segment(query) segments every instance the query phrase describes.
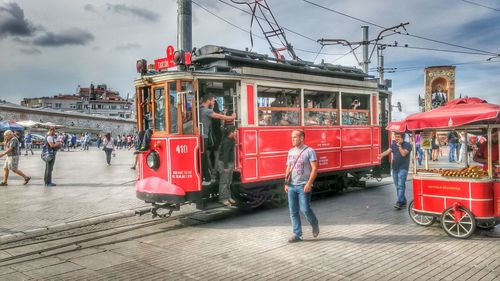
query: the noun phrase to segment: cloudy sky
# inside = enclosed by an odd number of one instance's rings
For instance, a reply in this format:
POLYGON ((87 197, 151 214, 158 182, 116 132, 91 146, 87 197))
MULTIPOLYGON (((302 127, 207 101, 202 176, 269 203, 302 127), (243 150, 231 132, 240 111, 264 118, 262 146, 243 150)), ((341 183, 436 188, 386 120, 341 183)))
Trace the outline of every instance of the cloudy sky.
MULTIPOLYGON (((383 1, 361 0, 267 0, 281 26, 287 29, 286 34, 301 59, 308 61, 322 61, 349 66, 358 66, 355 58, 346 46, 320 46, 315 40, 321 38, 345 39, 352 42, 361 40, 361 25, 369 25, 369 39, 376 38, 381 29, 409 22, 399 34, 388 33, 379 43, 390 45, 385 50, 385 78, 393 80, 393 101, 403 103, 404 114, 395 113, 395 117, 417 111, 418 95, 423 93, 423 69, 428 66, 443 65, 456 65, 456 94, 481 97, 491 102, 500 103, 500 93, 498 82, 500 69, 500 22, 500 3, 496 0, 428 0, 410 1, 388 0, 383 1)), ((150 62, 164 56, 166 45, 176 45, 176 0, 147 0, 143 1, 121 0, 98 1, 84 0, 22 0, 10 1, 0 0, 0 98, 18 104, 22 98, 75 93, 77 86, 105 83, 111 88, 119 91, 123 97, 134 92, 135 61, 143 57, 150 62)), ((193 0, 193 47, 211 44, 240 49, 249 48, 257 52, 269 54, 269 47, 254 24, 254 44, 252 48, 249 35, 250 19, 245 5, 233 5, 230 0, 193 0)), ((370 65, 371 71, 377 67, 375 54, 370 65)), ((356 52, 360 58, 362 53, 357 48, 356 52)))

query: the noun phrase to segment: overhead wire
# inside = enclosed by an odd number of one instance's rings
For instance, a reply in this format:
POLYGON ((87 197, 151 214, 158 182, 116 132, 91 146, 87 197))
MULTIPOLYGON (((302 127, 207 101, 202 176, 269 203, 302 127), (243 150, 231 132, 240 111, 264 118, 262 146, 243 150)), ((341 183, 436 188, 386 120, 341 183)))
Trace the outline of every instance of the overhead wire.
MULTIPOLYGON (((420 65, 422 66, 417 66, 397 67, 388 67, 384 68, 384 72, 388 73, 405 72, 412 71, 416 71, 416 70, 420 71, 424 68, 429 66, 427 65, 420 65)), ((445 64, 444 65, 450 66, 469 65, 486 64, 495 63, 499 63, 500 61, 469 61, 467 62, 461 62, 457 63, 445 64)), ((375 72, 379 70, 376 68, 371 68, 370 67, 369 72, 375 72)))
MULTIPOLYGON (((486 54, 498 56, 499 54, 492 52, 469 47, 463 46, 456 44, 446 42, 422 36, 410 34, 411 33, 405 32, 407 33, 401 33, 401 35, 404 35, 436 43, 438 43, 455 47, 480 52, 486 54)), ((338 11, 327 7, 308 0, 301 0, 312 5, 331 12, 337 14, 356 20, 367 24, 375 26, 380 28, 385 29, 385 27, 378 24, 361 19, 338 11)))
MULTIPOLYGON (((246 33, 251 34, 251 32, 241 27, 236 25, 228 20, 220 16, 213 12, 209 9, 200 4, 195 1, 192 1, 193 5, 194 4, 203 10, 237 29, 246 33)), ((281 27, 284 29, 291 32, 292 33, 304 38, 311 40, 317 43, 317 41, 311 38, 294 31, 285 27, 281 27)), ((250 15, 251 15, 251 13, 247 11, 233 5, 222 0, 217 0, 220 2, 230 6, 241 11, 250 15)), ((295 47, 293 48, 298 51, 314 54, 315 54, 319 53, 316 51, 308 50, 295 47)), ((323 55, 332 56, 345 56, 345 54, 331 53, 320 52, 319 54, 323 55)), ((253 34, 253 36, 254 36, 262 40, 266 40, 267 39, 262 36, 261 36, 253 34)))
POLYGON ((466 0, 461 0, 464 2, 474 5, 486 8, 492 10, 496 11, 500 11, 500 9, 498 9, 491 7, 475 2, 466 0))
POLYGON ((483 53, 475 52, 462 51, 445 49, 430 48, 426 47, 422 47, 408 46, 407 44, 401 45, 381 44, 381 46, 397 48, 404 48, 411 49, 424 50, 440 52, 456 53, 463 54, 469 54, 487 56, 491 56, 491 55, 483 53))

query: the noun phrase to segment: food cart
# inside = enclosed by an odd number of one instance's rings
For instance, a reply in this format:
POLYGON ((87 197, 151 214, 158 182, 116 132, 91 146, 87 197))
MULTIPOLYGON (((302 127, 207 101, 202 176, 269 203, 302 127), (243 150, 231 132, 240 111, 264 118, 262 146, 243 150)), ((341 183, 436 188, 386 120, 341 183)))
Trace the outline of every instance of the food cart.
MULTIPOLYGON (((388 125, 388 129, 395 131, 425 132, 429 129, 447 131, 454 129, 467 131, 474 130, 486 130, 488 137, 488 171, 483 170, 481 166, 469 166, 466 152, 465 167, 460 169, 431 169, 426 158, 425 161, 425 169, 417 169, 415 161, 413 167, 413 192, 414 198, 408 206, 408 211, 411 218, 416 224, 423 226, 431 226, 439 217, 442 228, 448 235, 457 238, 469 238, 474 232, 476 227, 485 228, 494 228, 500 221, 500 165, 492 163, 492 130, 500 127, 500 105, 490 104, 477 98, 464 98, 451 101, 444 106, 430 111, 411 115, 405 119, 388 125)), ((413 150, 414 161, 417 153, 413 150)), ((500 134, 497 130, 496 134, 500 134)))

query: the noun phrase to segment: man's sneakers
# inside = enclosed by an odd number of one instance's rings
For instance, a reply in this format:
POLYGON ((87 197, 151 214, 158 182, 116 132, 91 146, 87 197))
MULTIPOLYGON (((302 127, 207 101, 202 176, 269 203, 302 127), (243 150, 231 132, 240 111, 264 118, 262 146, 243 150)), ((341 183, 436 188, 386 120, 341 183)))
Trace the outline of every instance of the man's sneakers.
POLYGON ((320 230, 319 229, 319 225, 316 225, 318 226, 312 228, 312 234, 315 239, 319 234, 320 230))
POLYGON ((202 181, 202 185, 204 186, 208 186, 211 185, 211 181, 202 181))
POLYGON ((288 239, 288 243, 293 243, 302 241, 302 238, 298 236, 294 235, 291 235, 288 239))
POLYGON ((24 185, 27 185, 31 179, 31 177, 26 177, 24 183, 24 185))
POLYGON ((47 183, 49 184, 45 184, 45 186, 49 187, 53 187, 57 185, 54 183, 47 183))
POLYGON ((392 206, 396 209, 399 210, 405 207, 406 205, 406 203, 401 203, 397 202, 392 206))
POLYGON ((0 186, 7 186, 9 185, 5 182, 0 182, 0 186))

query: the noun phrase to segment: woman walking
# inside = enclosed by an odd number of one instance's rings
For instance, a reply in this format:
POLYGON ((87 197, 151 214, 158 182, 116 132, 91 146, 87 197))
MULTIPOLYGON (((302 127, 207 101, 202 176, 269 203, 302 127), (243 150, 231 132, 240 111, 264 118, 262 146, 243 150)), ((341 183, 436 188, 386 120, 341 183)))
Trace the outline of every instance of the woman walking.
POLYGON ((111 134, 109 132, 105 134, 104 142, 103 145, 104 145, 103 150, 105 151, 106 155, 106 160, 108 165, 111 165, 111 155, 115 149, 113 138, 111 138, 111 134))
POLYGON ((434 161, 438 161, 439 151, 439 139, 438 139, 435 131, 431 133, 432 141, 432 145, 431 143, 432 149, 431 160, 434 161))

